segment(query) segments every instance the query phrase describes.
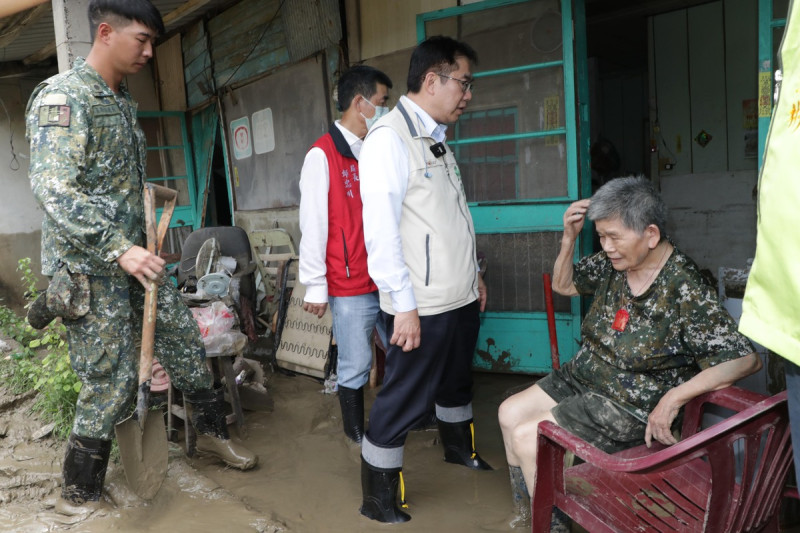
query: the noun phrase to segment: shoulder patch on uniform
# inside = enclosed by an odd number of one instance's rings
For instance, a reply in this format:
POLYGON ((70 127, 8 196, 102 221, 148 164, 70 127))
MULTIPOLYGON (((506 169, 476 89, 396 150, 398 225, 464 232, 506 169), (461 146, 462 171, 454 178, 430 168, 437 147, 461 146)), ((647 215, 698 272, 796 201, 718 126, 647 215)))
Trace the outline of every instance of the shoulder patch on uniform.
POLYGON ((51 126, 70 127, 71 109, 68 105, 41 105, 38 110, 39 114, 39 127, 47 127, 51 126))
POLYGON ((51 93, 44 96, 42 100, 41 105, 46 106, 63 106, 67 104, 67 95, 62 93, 51 93))

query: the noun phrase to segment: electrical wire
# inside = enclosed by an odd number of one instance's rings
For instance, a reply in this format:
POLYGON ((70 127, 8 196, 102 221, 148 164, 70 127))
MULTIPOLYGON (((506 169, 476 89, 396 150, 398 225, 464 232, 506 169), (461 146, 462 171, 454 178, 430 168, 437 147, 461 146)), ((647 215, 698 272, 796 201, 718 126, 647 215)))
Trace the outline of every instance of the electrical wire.
POLYGON ((218 86, 223 89, 233 78, 243 64, 247 62, 252 54, 260 43, 277 17, 286 1, 287 0, 282 0, 272 17, 266 24, 261 34, 254 44, 246 56, 226 80, 226 81, 218 86))
POLYGON ((15 172, 20 170, 21 166, 17 158, 14 146, 14 137, 13 126, 11 118, 6 106, 2 98, 0 98, 0 103, 5 113, 8 120, 9 127, 10 141, 9 139, 10 145, 12 158, 9 164, 10 169, 15 172))

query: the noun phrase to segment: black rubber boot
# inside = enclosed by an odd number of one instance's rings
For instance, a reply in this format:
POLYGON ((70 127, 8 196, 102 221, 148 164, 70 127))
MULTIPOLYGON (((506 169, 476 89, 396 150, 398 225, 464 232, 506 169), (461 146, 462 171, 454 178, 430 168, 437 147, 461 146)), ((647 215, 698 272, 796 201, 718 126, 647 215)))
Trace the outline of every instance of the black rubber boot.
POLYGON ((438 426, 437 418, 434 409, 431 409, 424 414, 415 424, 415 425, 411 427, 411 431, 419 431, 436 430, 438 426))
POLYGON ((445 455, 444 460, 450 463, 459 464, 475 470, 493 470, 493 468, 480 457, 475 450, 474 441, 474 428, 472 419, 466 421, 455 423, 447 423, 437 419, 441 441, 445 451, 445 455))
POLYGON ((341 409, 344 433, 348 438, 356 443, 360 444, 363 438, 364 432, 364 400, 363 387, 354 389, 338 386, 338 392, 341 409))
POLYGON ((111 448, 111 441, 81 437, 72 433, 69 438, 63 465, 63 481, 61 498, 56 505, 56 511, 62 514, 71 515, 84 514, 84 510, 90 512, 98 508, 91 503, 100 502, 111 448))
POLYGON ((208 454, 216 457, 224 462, 229 466, 243 470, 247 470, 254 467, 258 461, 258 457, 242 445, 232 440, 228 431, 224 403, 224 393, 221 387, 215 390, 210 389, 205 391, 184 394, 185 399, 191 406, 191 421, 197 433, 196 448, 198 452, 208 454))
MULTIPOLYGON (((385 523, 398 523, 410 521, 412 517, 400 509, 397 504, 397 494, 398 486, 402 486, 401 468, 388 470, 376 468, 365 461, 362 456, 361 478, 363 499, 360 513, 368 518, 385 523)), ((401 489, 401 496, 405 491, 401 489)))

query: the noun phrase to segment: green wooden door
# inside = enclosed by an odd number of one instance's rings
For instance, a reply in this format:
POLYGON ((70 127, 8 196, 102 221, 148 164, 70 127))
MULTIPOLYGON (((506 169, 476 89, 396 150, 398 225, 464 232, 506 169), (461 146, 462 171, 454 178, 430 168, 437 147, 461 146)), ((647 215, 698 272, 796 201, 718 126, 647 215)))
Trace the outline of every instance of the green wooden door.
POLYGON ((777 67, 777 56, 781 40, 784 32, 789 6, 789 0, 759 0, 759 14, 758 85, 758 163, 760 171, 772 112, 774 105, 773 97, 774 93, 774 74, 777 67))
MULTIPOLYGON (((476 368, 500 372, 545 373, 552 369, 542 275, 550 272, 560 246, 563 214, 570 202, 589 194, 588 145, 588 91, 585 60, 583 0, 490 0, 419 15, 416 22, 419 41, 430 35, 447 35, 469 43, 478 53, 472 102, 457 124, 448 129, 448 141, 456 153, 476 229, 479 254, 485 256, 488 265, 485 278, 489 293, 474 361, 476 368)), ((558 343, 562 361, 572 356, 579 340, 580 299, 555 298, 558 343)))
MULTIPOLYGON (((190 230, 198 229, 202 226, 198 205, 198 193, 190 141, 184 112, 174 111, 140 111, 137 116, 147 138, 147 181, 178 190, 178 201, 170 223, 170 228, 186 228, 190 230)), ((159 218, 161 210, 157 209, 159 218)))

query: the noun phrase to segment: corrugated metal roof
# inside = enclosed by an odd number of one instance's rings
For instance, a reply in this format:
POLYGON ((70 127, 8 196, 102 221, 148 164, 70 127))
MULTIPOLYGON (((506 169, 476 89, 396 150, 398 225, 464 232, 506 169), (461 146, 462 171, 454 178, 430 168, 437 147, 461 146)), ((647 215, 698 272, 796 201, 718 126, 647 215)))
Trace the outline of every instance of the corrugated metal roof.
MULTIPOLYGON (((28 26, 11 42, 0 48, 0 62, 23 61, 54 42, 55 38, 52 11, 50 7, 46 5, 40 17, 34 22, 28 26)), ((208 12, 220 10, 236 2, 231 0, 154 0, 153 4, 157 7, 165 18, 169 19, 169 14, 180 8, 188 12, 185 16, 166 26, 168 31, 181 27, 201 17, 208 12)), ((2 42, 3 34, 14 30, 14 27, 0 30, 0 43, 2 42)), ((5 19, 0 19, 1 27, 5 19)))
POLYGON ((282 11, 289 54, 292 61, 298 61, 328 47, 337 45, 342 37, 341 17, 338 0, 287 0, 282 11))

